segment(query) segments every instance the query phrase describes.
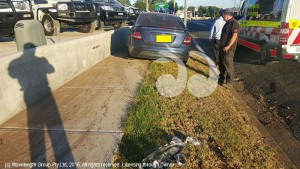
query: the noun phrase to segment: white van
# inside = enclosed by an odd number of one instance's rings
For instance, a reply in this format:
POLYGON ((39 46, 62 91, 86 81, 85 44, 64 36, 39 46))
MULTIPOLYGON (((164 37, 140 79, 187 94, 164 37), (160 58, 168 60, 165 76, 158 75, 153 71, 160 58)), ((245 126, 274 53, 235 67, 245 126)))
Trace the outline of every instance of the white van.
POLYGON ((259 52, 260 60, 264 63, 269 60, 292 59, 299 60, 300 50, 300 0, 245 0, 240 10, 240 17, 239 22, 241 30, 240 31, 238 43, 255 51, 259 52))

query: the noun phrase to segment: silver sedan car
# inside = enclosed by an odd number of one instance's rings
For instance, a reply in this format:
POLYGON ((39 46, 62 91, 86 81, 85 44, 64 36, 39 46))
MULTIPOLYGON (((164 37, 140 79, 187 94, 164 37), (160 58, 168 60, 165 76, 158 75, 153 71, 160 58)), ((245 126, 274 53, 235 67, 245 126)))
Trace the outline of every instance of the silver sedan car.
POLYGON ((129 56, 143 58, 153 59, 157 59, 161 57, 165 57, 168 53, 180 58, 185 64, 188 59, 191 48, 191 37, 182 20, 177 16, 162 13, 150 12, 142 12, 137 19, 135 24, 131 29, 131 31, 128 43, 128 50, 129 56))

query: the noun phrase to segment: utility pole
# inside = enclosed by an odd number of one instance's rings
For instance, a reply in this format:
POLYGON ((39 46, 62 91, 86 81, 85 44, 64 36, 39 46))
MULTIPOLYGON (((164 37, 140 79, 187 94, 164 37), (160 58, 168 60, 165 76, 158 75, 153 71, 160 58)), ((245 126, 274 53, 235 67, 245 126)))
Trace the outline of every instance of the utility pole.
POLYGON ((242 3, 243 0, 240 0, 239 9, 240 10, 242 3))
POLYGON ((149 0, 146 0, 146 12, 149 12, 149 0))
POLYGON ((194 13, 193 17, 195 17, 195 7, 193 7, 193 11, 194 9, 193 13, 194 13))
POLYGON ((184 7, 184 23, 187 28, 187 0, 185 0, 184 7))
POLYGON ((236 8, 236 0, 234 0, 234 11, 236 8))
POLYGON ((175 16, 175 0, 174 0, 174 4, 173 5, 174 8, 173 11, 174 9, 173 13, 175 16))

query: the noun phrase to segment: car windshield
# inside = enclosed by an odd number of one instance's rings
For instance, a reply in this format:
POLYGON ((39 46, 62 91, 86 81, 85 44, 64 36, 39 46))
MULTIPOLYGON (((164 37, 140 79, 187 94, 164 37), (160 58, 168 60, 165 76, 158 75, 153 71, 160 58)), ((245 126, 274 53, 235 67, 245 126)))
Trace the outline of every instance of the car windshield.
POLYGON ((117 1, 113 0, 94 0, 95 2, 102 3, 106 3, 115 4, 119 4, 117 1))
POLYGON ((158 13, 141 13, 139 16, 139 17, 136 22, 135 26, 152 27, 162 27, 178 29, 185 29, 184 23, 182 21, 179 17, 173 15, 158 13))

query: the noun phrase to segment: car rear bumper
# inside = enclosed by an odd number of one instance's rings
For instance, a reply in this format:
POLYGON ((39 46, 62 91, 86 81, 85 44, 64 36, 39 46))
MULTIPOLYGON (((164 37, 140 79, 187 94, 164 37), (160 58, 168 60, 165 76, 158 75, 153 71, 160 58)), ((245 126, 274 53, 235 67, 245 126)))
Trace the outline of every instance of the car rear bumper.
POLYGON ((171 48, 152 46, 148 46, 144 45, 140 46, 133 46, 129 45, 128 50, 129 50, 129 54, 134 57, 144 58, 151 59, 156 59, 161 58, 163 57, 168 58, 172 57, 172 54, 178 57, 183 61, 187 61, 189 56, 189 47, 185 48, 171 48))
POLYGON ((295 48, 294 50, 289 49, 291 50, 289 51, 288 52, 287 47, 286 45, 282 45, 282 53, 281 51, 280 56, 284 59, 291 59, 299 61, 300 57, 300 52, 298 51, 300 48, 300 46, 298 45, 293 46, 293 48, 295 48), (299 49, 295 50, 297 48, 299 49))

